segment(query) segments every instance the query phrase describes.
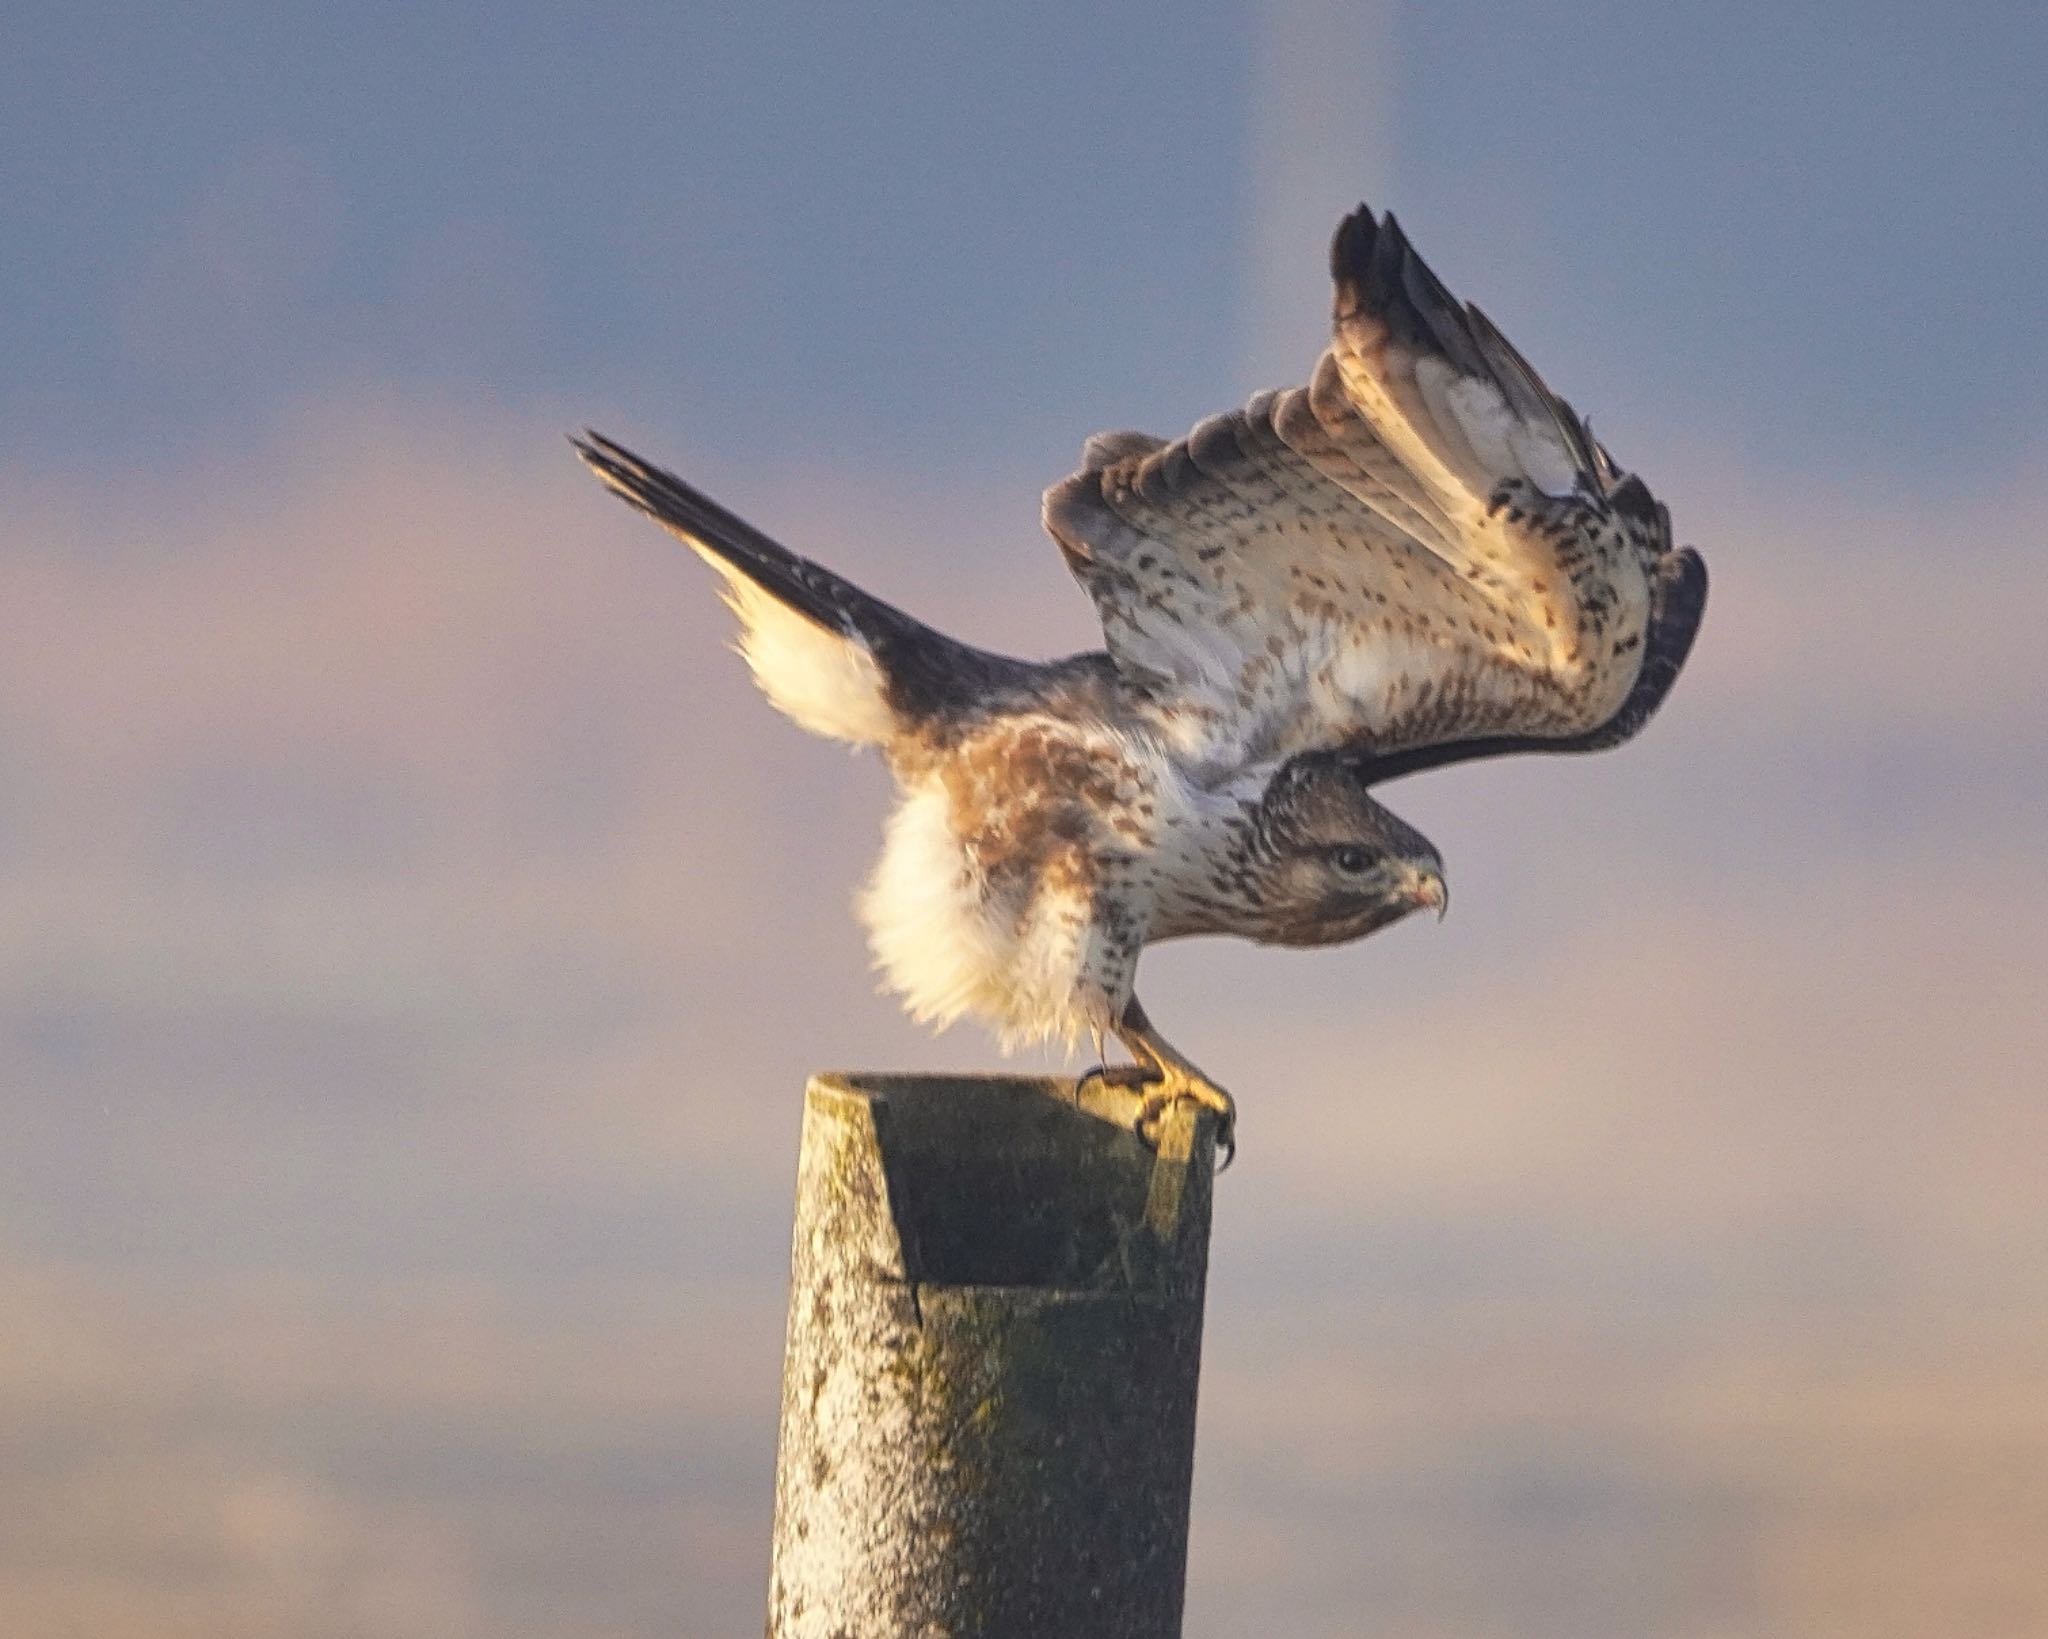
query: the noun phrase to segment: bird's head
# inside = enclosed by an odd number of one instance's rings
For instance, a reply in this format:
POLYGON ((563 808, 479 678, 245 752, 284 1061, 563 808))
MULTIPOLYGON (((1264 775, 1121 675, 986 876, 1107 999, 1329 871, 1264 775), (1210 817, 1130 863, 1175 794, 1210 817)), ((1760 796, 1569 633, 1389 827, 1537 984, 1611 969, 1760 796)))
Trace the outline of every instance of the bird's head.
POLYGON ((1303 946, 1339 943, 1362 937, 1427 905, 1443 915, 1449 902, 1441 858, 1426 838, 1371 797, 1356 764, 1338 754, 1318 752, 1294 756, 1273 775, 1253 816, 1258 897, 1264 911, 1261 942, 1303 946))

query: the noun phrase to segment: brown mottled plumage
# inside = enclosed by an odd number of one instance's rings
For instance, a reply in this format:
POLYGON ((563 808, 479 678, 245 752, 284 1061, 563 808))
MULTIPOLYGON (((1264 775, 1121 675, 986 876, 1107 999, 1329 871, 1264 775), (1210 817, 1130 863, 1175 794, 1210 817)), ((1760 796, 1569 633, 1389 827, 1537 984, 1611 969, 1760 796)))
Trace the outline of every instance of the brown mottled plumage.
POLYGON ((1132 989, 1141 947, 1158 939, 1217 932, 1300 946, 1354 939, 1447 896, 1436 850, 1368 794, 1375 782, 1472 757, 1617 745, 1645 723, 1682 667, 1704 608, 1705 572, 1697 553, 1673 548, 1668 515, 1477 310, 1454 301, 1393 221, 1361 207, 1336 233, 1334 338, 1305 387, 1263 393, 1171 444, 1131 431, 1091 437, 1079 471, 1046 492, 1044 522, 1098 609, 1107 650, 1037 665, 953 641, 779 545, 679 480, 594 434, 576 447, 601 480, 692 544, 724 577, 750 667, 773 703, 814 732, 882 747, 904 793, 861 907, 880 966, 920 1020, 983 1017, 1005 1042, 1116 1033, 1147 1068, 1157 1101, 1195 1096, 1231 1117, 1231 1101, 1154 1031, 1132 989))

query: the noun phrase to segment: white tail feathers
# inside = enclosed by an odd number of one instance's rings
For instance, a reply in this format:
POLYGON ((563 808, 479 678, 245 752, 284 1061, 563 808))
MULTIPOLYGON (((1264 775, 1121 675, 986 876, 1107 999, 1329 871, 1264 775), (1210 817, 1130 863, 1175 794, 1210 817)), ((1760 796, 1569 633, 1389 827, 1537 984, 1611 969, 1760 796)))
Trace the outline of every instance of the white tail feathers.
POLYGON ((781 601, 718 555, 700 549, 700 554, 724 577, 724 599, 740 619, 742 629, 737 647, 769 701, 801 726, 817 734, 859 744, 880 744, 892 737, 898 724, 887 702, 885 677, 873 656, 858 639, 826 627, 781 601))

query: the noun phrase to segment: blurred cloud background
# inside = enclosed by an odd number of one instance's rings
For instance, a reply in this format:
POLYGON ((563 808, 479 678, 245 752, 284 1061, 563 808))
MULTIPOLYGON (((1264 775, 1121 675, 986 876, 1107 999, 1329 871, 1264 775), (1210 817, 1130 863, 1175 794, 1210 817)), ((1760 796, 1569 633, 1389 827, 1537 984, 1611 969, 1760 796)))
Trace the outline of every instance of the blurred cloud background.
POLYGON ((1458 912, 1333 954, 1171 947, 1147 960, 1150 1005, 1244 1101, 1245 1156, 1220 1196, 1196 1492, 1189 1635, 2017 1637, 2048 1632, 2048 850, 2048 475, 2046 18, 2038 7, 1291 0, 965 7, 60 7, 31 2, 0 24, 0 624, 0 1631, 27 1636, 630 1636, 753 1631, 762 1617, 795 1130, 804 1075, 824 1065, 987 1068, 983 1037, 922 1038, 873 988, 847 901, 875 845, 886 776, 783 724, 751 692, 701 567, 579 472, 560 434, 590 422, 692 475, 763 526, 966 637, 1036 655, 1092 644, 1087 607, 1036 530, 1036 496, 1101 426, 1173 433, 1307 367, 1324 327, 1326 234, 1361 195, 1392 206, 1453 288, 1477 298, 1660 494, 1712 565, 1715 599, 1688 677, 1646 737, 1613 757, 1456 770, 1391 792, 1447 855, 1458 912))

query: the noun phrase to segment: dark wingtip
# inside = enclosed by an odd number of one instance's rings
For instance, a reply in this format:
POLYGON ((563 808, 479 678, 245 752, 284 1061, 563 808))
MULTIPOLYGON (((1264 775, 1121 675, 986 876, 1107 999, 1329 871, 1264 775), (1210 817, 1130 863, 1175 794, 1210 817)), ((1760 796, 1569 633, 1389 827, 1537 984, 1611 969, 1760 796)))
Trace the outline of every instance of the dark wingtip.
POLYGON ((1658 710, 1686 662, 1702 621, 1708 588, 1707 568, 1701 556, 1690 547, 1666 555, 1657 566, 1652 594, 1653 600, 1643 663, 1628 700, 1592 739, 1594 749, 1615 745, 1635 736, 1658 710))
POLYGON ((1332 239, 1330 259, 1331 274, 1334 286, 1333 309, 1335 318, 1340 321, 1371 305, 1371 271, 1382 235, 1381 226, 1369 205, 1362 203, 1340 223, 1332 239))
POLYGON ((1378 226, 1370 205, 1362 203, 1341 221, 1332 238, 1330 253, 1331 278, 1340 285, 1359 282, 1370 258, 1378 226))
POLYGON ((1695 549, 1687 546, 1669 555, 1659 566, 1659 586, 1653 619, 1658 630, 1659 648, 1668 657, 1674 671, 1685 661, 1703 618, 1709 590, 1709 577, 1705 561, 1695 549))
POLYGON ((1332 242, 1331 266, 1336 288, 1336 310, 1339 321, 1361 311, 1369 314, 1399 334, 1443 353, 1468 374, 1485 374, 1487 366, 1464 327, 1462 311, 1448 289, 1415 251, 1393 210, 1374 218, 1371 208, 1363 204, 1338 227, 1332 242))
POLYGON ((1365 273, 1364 289, 1369 305, 1384 314, 1393 301, 1405 297, 1403 268, 1412 250, 1392 210, 1382 217, 1365 273))
POLYGON ((1615 510, 1638 518, 1647 523, 1656 524, 1660 519, 1661 507, 1638 475, 1630 473, 1606 495, 1607 502, 1615 510))

